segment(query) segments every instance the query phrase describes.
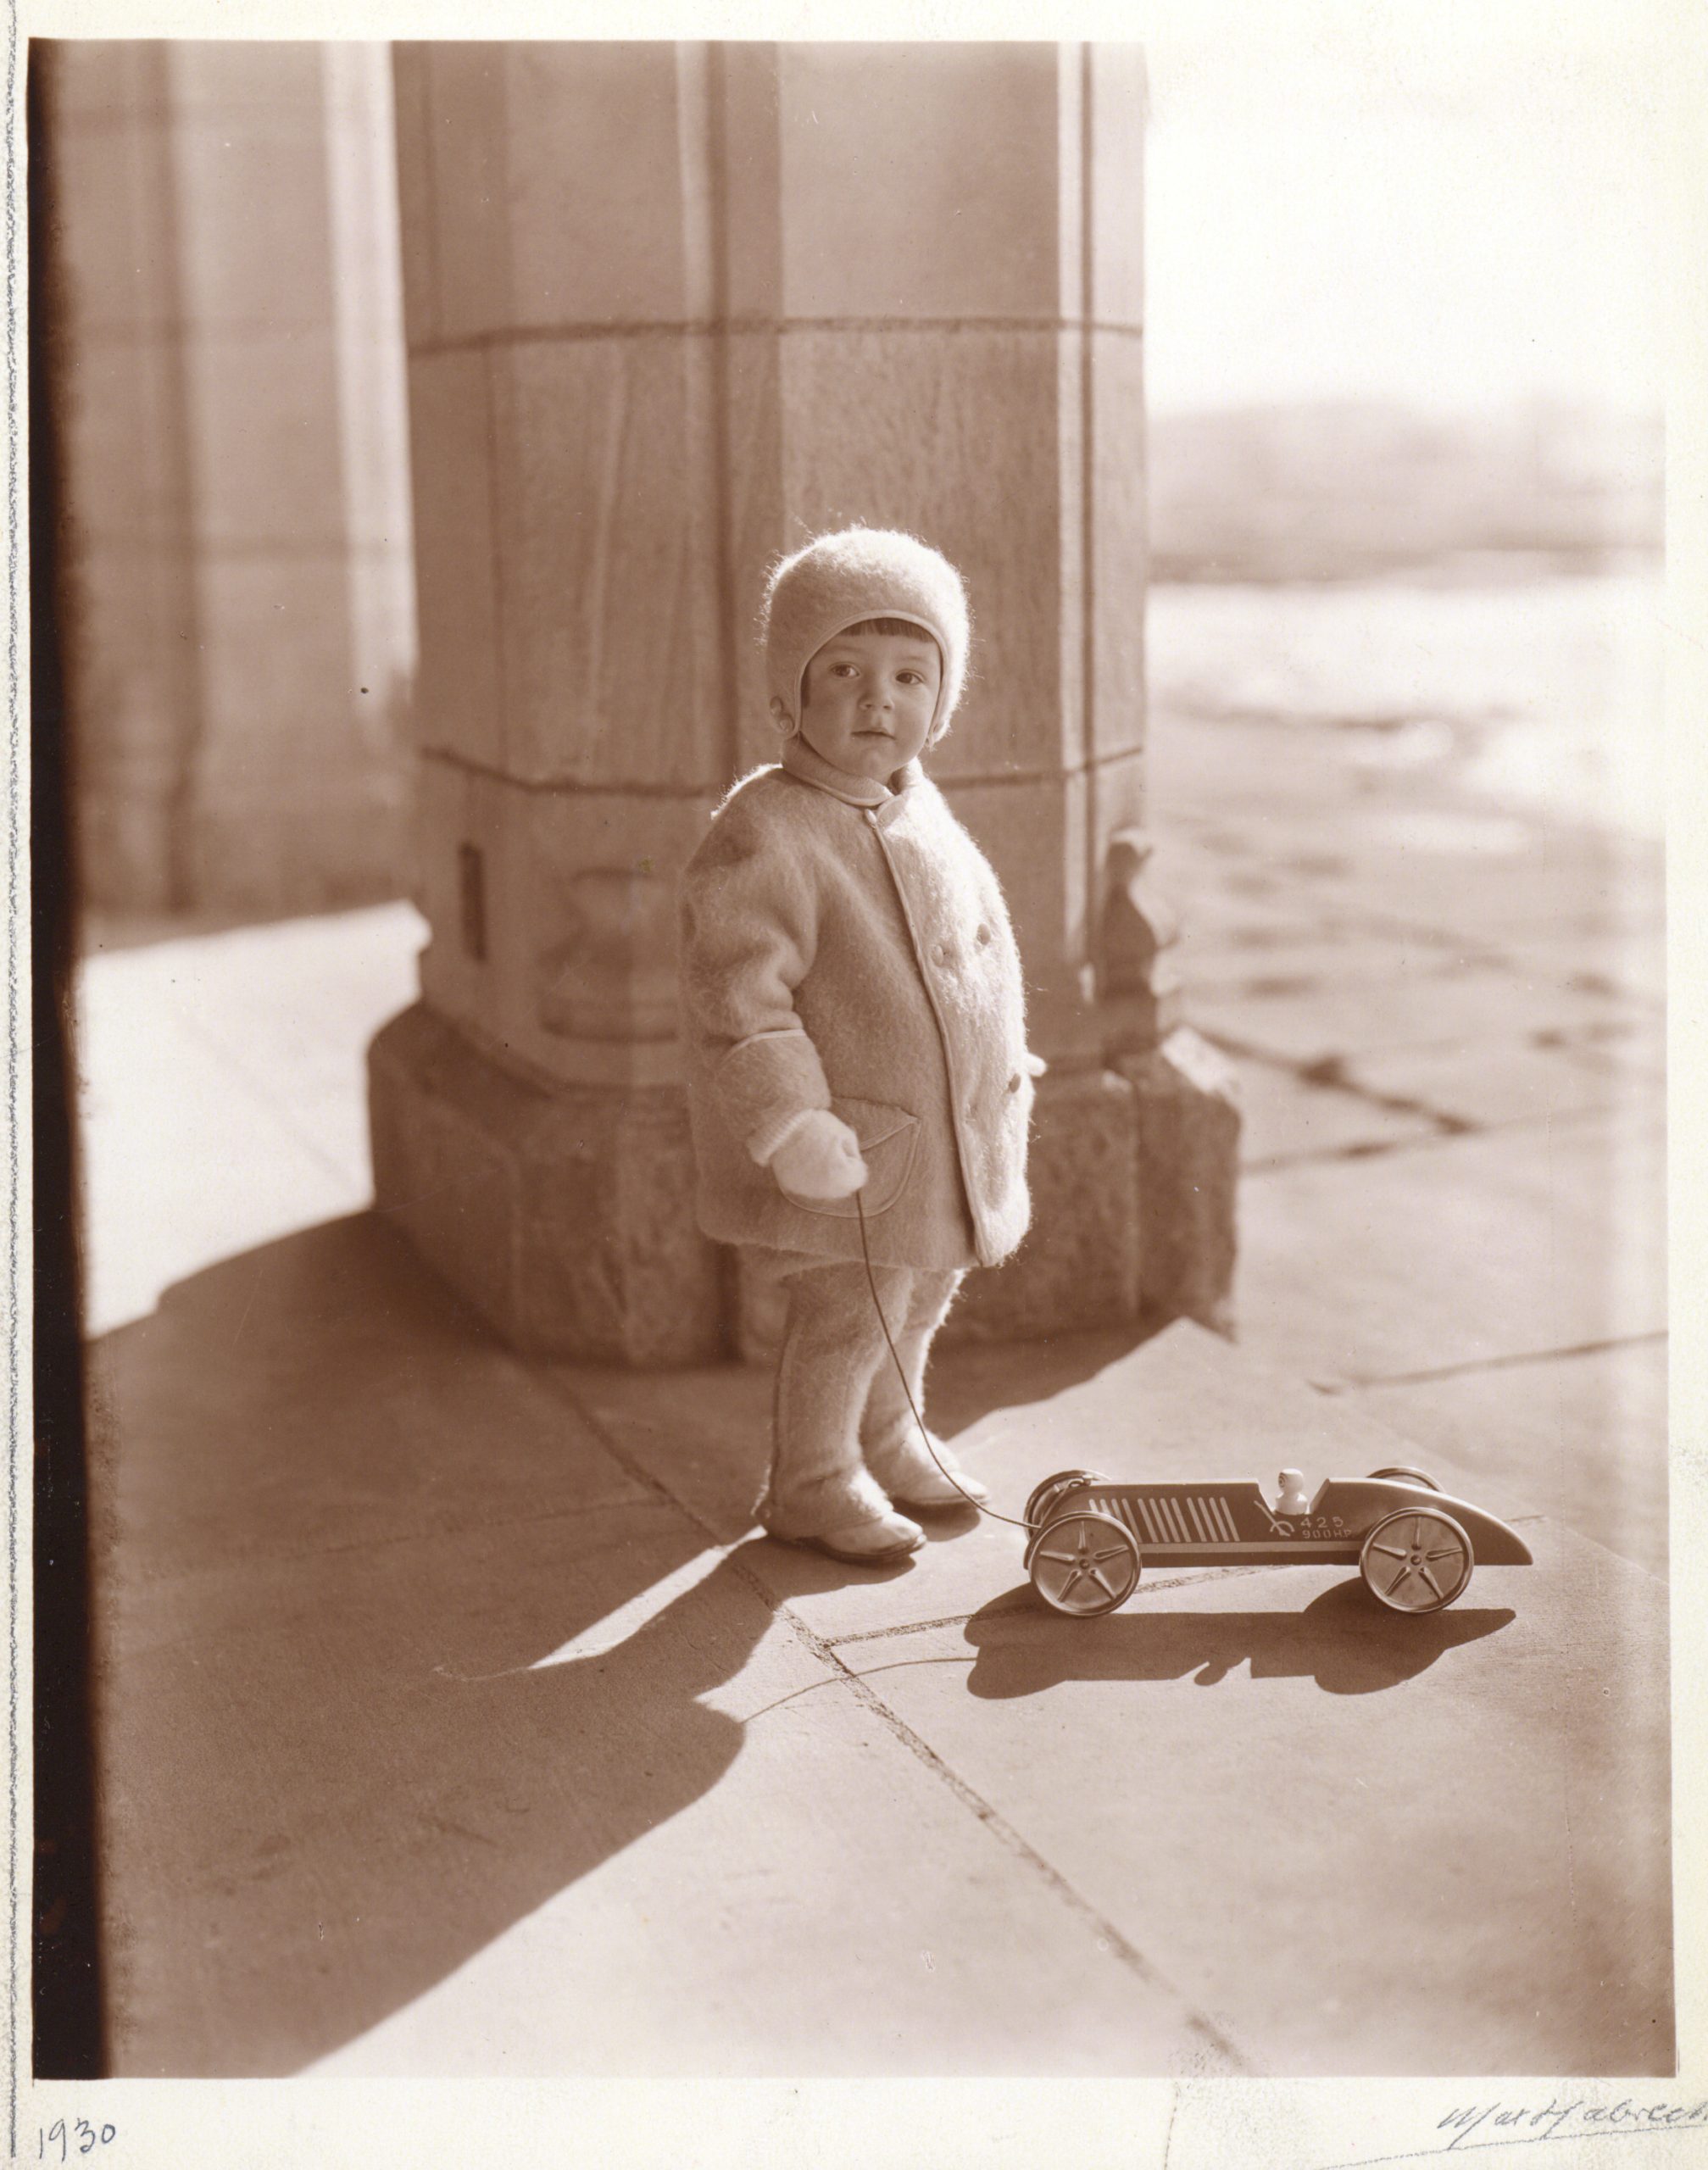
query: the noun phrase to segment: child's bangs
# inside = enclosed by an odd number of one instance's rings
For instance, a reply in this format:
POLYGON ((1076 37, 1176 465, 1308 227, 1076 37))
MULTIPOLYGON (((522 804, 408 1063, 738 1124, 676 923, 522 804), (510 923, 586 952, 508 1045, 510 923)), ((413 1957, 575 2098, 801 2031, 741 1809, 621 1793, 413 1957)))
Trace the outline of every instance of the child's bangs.
POLYGON ((916 620, 888 616, 876 616, 860 620, 843 629, 838 637, 848 635, 871 634, 895 637, 913 637, 930 642, 933 647, 937 645, 932 635, 916 620))

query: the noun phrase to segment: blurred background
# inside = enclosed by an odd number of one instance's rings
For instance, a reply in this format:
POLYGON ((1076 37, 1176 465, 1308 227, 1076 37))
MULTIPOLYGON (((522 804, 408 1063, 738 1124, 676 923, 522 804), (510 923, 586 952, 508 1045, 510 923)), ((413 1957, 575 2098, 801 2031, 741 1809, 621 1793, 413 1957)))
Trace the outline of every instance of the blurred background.
MULTIPOLYGON (((1298 1363, 1315 1330, 1299 1313, 1299 1257, 1330 1315, 1341 1305, 1325 1254, 1366 1287, 1339 1191, 1318 1210, 1283 1192, 1299 1174, 1494 1125, 1504 1137, 1661 1083, 1659 613, 1662 494, 1660 84, 1640 16, 1579 24, 1572 45, 1543 46, 1533 10, 1490 11, 1477 35, 1385 36, 1331 10, 1317 38, 1254 19, 1173 19, 1151 47, 1145 177, 1148 808, 1160 884, 1179 910, 1188 1014, 1239 1066, 1244 1103, 1241 1332, 1298 1363), (1266 1260, 1270 1221, 1307 1232, 1266 1260)), ((413 997, 425 923, 415 909, 410 718, 416 650, 404 361, 392 62, 385 46, 104 43, 38 46, 59 446, 60 586, 75 836, 86 1324, 96 1333, 147 1312, 164 1288, 210 1260, 367 1203, 371 1184, 361 1064, 366 1041, 413 997)), ((1585 1271, 1649 1240, 1594 1183, 1600 1217, 1585 1271)))

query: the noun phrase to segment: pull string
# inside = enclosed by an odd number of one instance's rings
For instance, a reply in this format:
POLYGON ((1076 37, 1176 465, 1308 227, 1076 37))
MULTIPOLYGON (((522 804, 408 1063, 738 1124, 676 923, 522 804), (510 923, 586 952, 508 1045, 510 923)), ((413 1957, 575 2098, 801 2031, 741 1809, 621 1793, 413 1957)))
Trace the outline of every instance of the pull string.
POLYGON ((865 1272, 874 1305, 894 1367, 926 1449, 943 1476, 979 1514, 1031 1533, 1031 1525, 1025 1521, 1000 1513, 970 1494, 937 1455, 914 1399, 881 1305, 868 1246, 862 1193, 856 1189, 854 1195, 865 1272))

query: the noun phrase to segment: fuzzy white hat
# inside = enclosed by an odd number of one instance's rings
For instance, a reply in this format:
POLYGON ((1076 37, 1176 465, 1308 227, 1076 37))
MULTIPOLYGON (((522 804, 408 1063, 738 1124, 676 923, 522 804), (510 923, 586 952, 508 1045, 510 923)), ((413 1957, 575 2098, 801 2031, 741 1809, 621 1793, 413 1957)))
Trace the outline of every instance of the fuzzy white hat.
POLYGON ((760 621, 771 697, 782 706, 789 733, 799 730, 801 685, 806 665, 821 647, 840 632, 868 618, 896 617, 918 623, 934 637, 942 656, 942 683, 928 743, 933 743, 947 732, 965 682, 971 633, 968 603, 960 573, 940 552, 903 531, 856 527, 819 537, 776 565, 768 582, 760 621))

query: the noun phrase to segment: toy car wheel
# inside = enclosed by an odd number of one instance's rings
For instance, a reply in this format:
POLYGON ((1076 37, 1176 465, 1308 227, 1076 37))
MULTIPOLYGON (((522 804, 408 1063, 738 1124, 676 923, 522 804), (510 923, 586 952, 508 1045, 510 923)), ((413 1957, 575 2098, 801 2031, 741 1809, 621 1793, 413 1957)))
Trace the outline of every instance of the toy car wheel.
POLYGON ((1398 1612, 1416 1615, 1435 1612, 1455 1602, 1469 1583, 1473 1566, 1472 1546, 1464 1529, 1449 1516, 1441 1511, 1404 1509, 1382 1518, 1367 1533, 1360 1552, 1360 1572, 1368 1588, 1383 1605, 1398 1612))
POLYGON ((1395 1480, 1416 1483, 1433 1491, 1441 1491, 1441 1486, 1432 1476, 1418 1468, 1405 1466, 1382 1468, 1370 1473, 1373 1480, 1395 1480))
POLYGON ((1091 1509, 1066 1513, 1049 1523, 1035 1540, 1028 1555, 1031 1578, 1040 1596, 1056 1611, 1075 1616, 1092 1616, 1111 1611, 1125 1601, 1137 1586, 1142 1572, 1138 1546, 1129 1531, 1114 1517, 1091 1509))
POLYGON ((1030 1495, 1025 1511, 1025 1521, 1036 1530, 1048 1519, 1050 1506, 1070 1489, 1080 1484, 1108 1481, 1096 1472, 1082 1470, 1071 1470, 1058 1473, 1043 1481, 1030 1495))

